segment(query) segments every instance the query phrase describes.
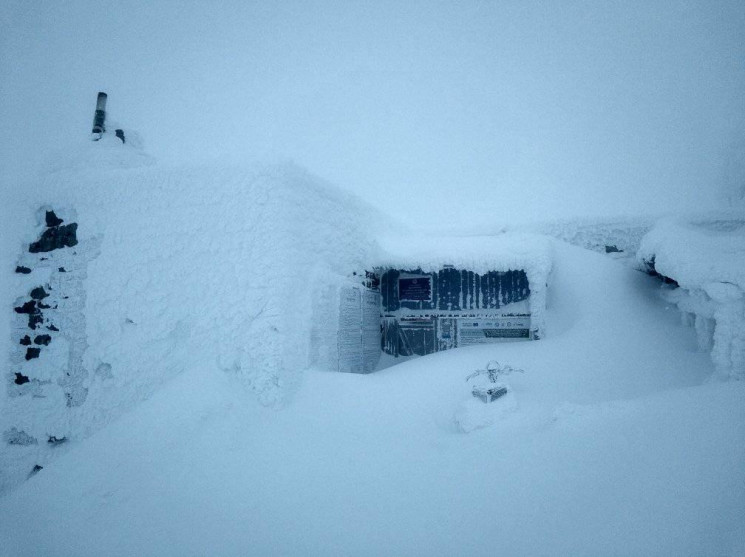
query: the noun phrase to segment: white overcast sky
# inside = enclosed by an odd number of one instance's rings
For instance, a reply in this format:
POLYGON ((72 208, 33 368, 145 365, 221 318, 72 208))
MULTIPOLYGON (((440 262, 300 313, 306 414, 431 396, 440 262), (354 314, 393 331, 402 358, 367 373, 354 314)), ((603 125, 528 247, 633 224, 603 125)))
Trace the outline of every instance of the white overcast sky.
POLYGON ((481 222, 578 214, 617 214, 712 207, 723 200, 724 187, 741 168, 737 152, 745 147, 745 1, 730 1, 425 1, 324 2, 240 1, 3 1, 0 7, 0 160, 6 183, 14 173, 29 172, 63 145, 88 137, 97 91, 107 91, 111 118, 142 133, 148 151, 163 162, 293 160, 318 175, 402 216, 421 222, 471 219, 481 222))

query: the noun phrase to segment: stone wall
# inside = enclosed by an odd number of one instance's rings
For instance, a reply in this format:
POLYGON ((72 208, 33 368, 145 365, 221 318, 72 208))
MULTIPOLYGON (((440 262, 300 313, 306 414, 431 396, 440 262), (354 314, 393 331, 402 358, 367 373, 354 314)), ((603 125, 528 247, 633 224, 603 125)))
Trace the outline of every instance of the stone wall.
MULTIPOLYGON (((12 317, 10 366, 6 376, 6 399, 0 422, 2 426, 3 459, 9 460, 9 466, 3 466, 10 476, 25 470, 26 475, 37 472, 50 457, 52 451, 71 438, 69 411, 85 403, 88 392, 86 383, 89 373, 83 366, 83 355, 87 347, 84 316, 85 292, 83 285, 89 260, 97 254, 99 242, 96 238, 80 242, 77 236, 78 223, 69 221, 75 216, 60 218, 55 210, 42 208, 44 218, 43 229, 37 240, 24 247, 15 269, 22 288, 14 305, 12 317)), ((18 478, 6 477, 0 484, 0 491, 17 482, 18 478)))

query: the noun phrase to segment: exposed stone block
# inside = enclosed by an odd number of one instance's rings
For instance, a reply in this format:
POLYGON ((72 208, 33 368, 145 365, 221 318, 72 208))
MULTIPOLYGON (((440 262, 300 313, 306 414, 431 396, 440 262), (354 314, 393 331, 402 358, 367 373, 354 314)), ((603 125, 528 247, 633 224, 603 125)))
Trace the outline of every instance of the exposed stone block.
POLYGON ((45 219, 47 227, 55 227, 61 225, 64 221, 56 216, 55 212, 50 210, 51 211, 46 211, 45 219))
POLYGON ((28 326, 30 329, 35 330, 39 326, 43 324, 43 316, 40 311, 36 313, 29 315, 28 326))
POLYGON ((73 247, 79 243, 76 236, 77 222, 62 226, 56 226, 45 230, 40 239, 29 246, 29 252, 34 253, 47 252, 66 247, 73 247))
POLYGON ((13 308, 15 312, 21 314, 31 314, 39 312, 36 306, 36 302, 32 300, 25 303, 21 306, 13 308))
POLYGON ((35 288, 30 292, 30 297, 33 299, 37 300, 41 300, 49 296, 49 295, 42 286, 35 288))

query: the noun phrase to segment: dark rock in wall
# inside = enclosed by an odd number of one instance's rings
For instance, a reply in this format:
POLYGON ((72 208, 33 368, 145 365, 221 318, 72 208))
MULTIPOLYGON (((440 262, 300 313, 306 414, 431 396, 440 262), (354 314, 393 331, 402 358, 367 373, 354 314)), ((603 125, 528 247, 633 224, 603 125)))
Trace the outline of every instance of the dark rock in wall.
POLYGON ((55 436, 49 436, 48 439, 48 444, 56 446, 64 443, 67 441, 67 437, 65 436, 58 438, 55 436))
POLYGON ((65 268, 63 267, 59 267, 58 270, 58 272, 64 273, 67 272, 65 268))
POLYGON ((14 383, 17 385, 22 385, 29 382, 30 381, 28 377, 20 373, 16 372, 15 375, 14 383))
POLYGON ((43 469, 44 468, 40 465, 36 464, 33 468, 28 477, 30 478, 43 469))
POLYGON ((51 331, 57 332, 60 330, 52 324, 51 324, 47 326, 47 329, 51 331))
POLYGON ((34 340, 35 345, 42 345, 47 346, 51 341, 51 336, 46 334, 41 334, 43 335, 37 335, 34 340))
POLYGON ((43 316, 36 304, 36 300, 30 300, 22 305, 14 308, 14 312, 21 314, 29 314, 28 325, 29 329, 35 330, 37 325, 41 325, 43 322, 43 316))
POLYGON ((25 303, 21 306, 15 307, 14 310, 16 313, 23 314, 33 314, 38 312, 38 309, 36 307, 36 302, 32 300, 25 303))
POLYGON ((45 219, 47 227, 55 227, 61 225, 64 221, 56 216, 55 211, 46 211, 45 219))
POLYGON ((15 270, 16 273, 25 274, 29 274, 33 271, 29 268, 24 266, 17 266, 15 270))
POLYGON ((56 226, 45 230, 40 239, 29 246, 29 252, 34 253, 47 252, 66 247, 72 247, 78 244, 76 236, 77 222, 62 226, 56 226))
POLYGON ((45 291, 43 287, 39 286, 41 287, 34 288, 30 293, 30 297, 33 299, 37 300, 41 300, 49 296, 49 294, 45 291))
POLYGON ((32 342, 30 337, 29 335, 25 335, 20 341, 20 344, 25 346, 29 346, 31 343, 32 342))
POLYGON ((35 330, 39 326, 43 324, 44 319, 42 313, 37 311, 37 313, 29 315, 28 326, 30 329, 35 330))
POLYGON ((33 347, 29 347, 26 352, 25 359, 28 361, 39 357, 41 349, 33 347))

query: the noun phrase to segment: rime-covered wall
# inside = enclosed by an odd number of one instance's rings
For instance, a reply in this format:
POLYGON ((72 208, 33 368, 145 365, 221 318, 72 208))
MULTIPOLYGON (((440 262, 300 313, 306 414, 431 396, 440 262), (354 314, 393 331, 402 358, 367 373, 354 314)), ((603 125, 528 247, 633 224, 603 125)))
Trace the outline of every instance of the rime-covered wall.
POLYGON ((290 165, 246 169, 202 168, 170 169, 152 165, 138 165, 136 155, 122 158, 113 145, 91 145, 90 167, 64 166, 10 197, 5 224, 14 241, 5 238, 4 256, 14 264, 4 277, 4 299, 12 324, 6 352, 10 356, 0 397, 0 491, 17 482, 65 447, 53 440, 75 440, 88 435, 150 395, 162 384, 188 367, 202 367, 205 373, 227 373, 263 404, 281 404, 298 388, 303 370, 310 365, 333 366, 334 340, 328 337, 320 347, 314 341, 324 327, 333 329, 335 316, 326 322, 318 304, 327 294, 332 297, 371 259, 376 245, 371 238, 380 216, 351 196, 290 165), (55 209, 65 226, 75 222, 76 244, 47 252, 31 253, 30 248, 52 229, 44 219, 44 210, 55 209), (28 327, 28 320, 38 318, 51 343, 28 327))

